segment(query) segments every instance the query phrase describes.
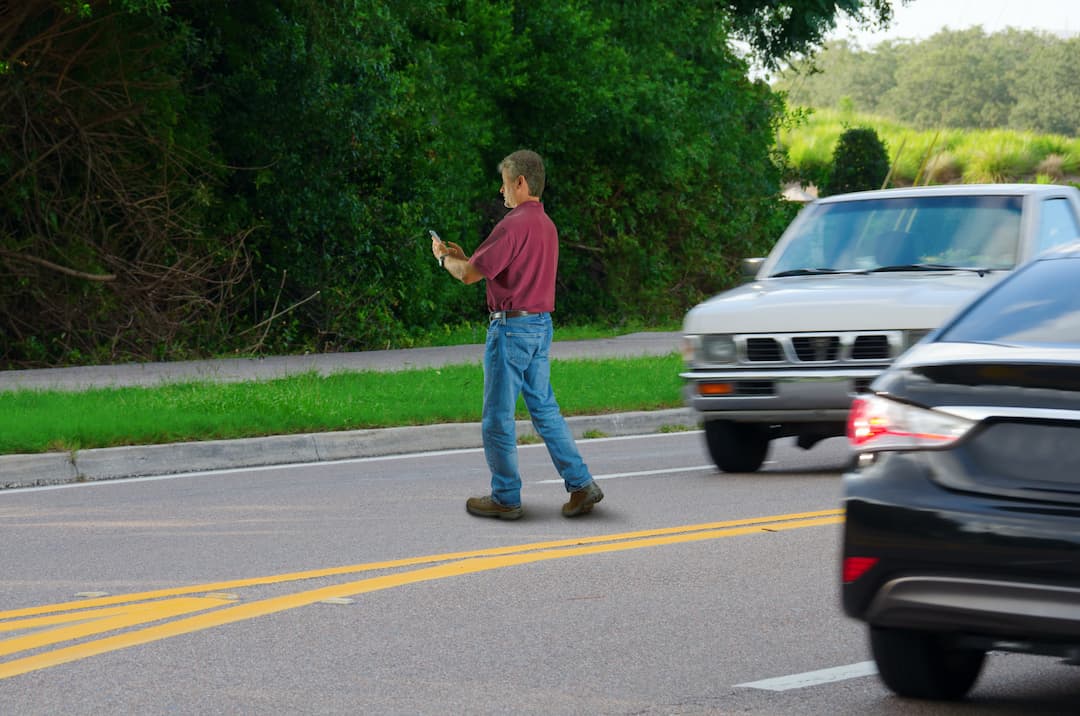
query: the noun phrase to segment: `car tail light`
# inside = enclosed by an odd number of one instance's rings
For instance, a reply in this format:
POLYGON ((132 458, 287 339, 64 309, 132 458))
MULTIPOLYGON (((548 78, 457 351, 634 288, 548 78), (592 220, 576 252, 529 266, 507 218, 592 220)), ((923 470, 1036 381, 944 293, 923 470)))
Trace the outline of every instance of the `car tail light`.
POLYGON ((847 557, 843 559, 842 570, 842 578, 844 583, 850 583, 855 581, 872 568, 879 560, 877 557, 847 557))
POLYGON ((913 450, 943 448, 950 446, 964 436, 977 422, 938 411, 918 407, 875 395, 859 396, 853 401, 848 418, 847 435, 852 448, 860 452, 891 450, 913 450))

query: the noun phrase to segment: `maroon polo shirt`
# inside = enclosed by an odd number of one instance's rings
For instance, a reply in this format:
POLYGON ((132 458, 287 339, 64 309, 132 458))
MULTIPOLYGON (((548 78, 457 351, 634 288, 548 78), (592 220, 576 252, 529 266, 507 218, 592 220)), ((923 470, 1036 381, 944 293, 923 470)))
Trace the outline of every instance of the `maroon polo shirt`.
POLYGON ((555 283, 558 260, 558 232, 539 201, 531 200, 519 204, 500 221, 468 261, 486 278, 487 305, 490 311, 521 310, 532 312, 553 312, 555 305, 555 283))

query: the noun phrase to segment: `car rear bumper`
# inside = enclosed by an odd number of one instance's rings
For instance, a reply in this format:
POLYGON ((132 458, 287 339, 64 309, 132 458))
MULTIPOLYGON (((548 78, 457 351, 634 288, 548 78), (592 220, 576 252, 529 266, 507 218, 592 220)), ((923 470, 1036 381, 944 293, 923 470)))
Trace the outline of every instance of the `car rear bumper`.
POLYGON ((966 632, 1007 637, 1045 635, 1074 639, 1080 638, 1080 588, 1028 582, 913 574, 894 578, 881 584, 862 618, 875 626, 923 629, 937 631, 966 632))
POLYGON ((843 557, 867 557, 879 560, 868 571, 842 587, 844 612, 874 626, 921 629, 986 636, 1001 639, 1031 639, 1080 641, 1080 510, 1075 506, 948 490, 934 482, 917 454, 886 454, 875 464, 845 475, 845 516, 843 557))

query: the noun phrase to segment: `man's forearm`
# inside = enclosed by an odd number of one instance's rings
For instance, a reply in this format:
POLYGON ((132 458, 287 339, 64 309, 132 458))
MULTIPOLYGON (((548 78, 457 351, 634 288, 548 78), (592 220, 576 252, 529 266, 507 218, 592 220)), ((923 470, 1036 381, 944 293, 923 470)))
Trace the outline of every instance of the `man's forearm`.
POLYGON ((453 277, 466 284, 471 284, 483 278, 482 274, 470 263, 466 260, 450 255, 446 255, 443 261, 443 266, 453 277))

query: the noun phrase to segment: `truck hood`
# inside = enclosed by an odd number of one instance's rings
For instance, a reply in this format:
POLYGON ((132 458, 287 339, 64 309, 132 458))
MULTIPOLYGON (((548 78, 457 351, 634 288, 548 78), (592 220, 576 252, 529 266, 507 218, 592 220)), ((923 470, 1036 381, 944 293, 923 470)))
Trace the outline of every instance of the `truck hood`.
POLYGON ((687 334, 710 333, 760 333, 823 332, 908 329, 917 330, 936 328, 973 298, 1005 276, 1005 270, 985 273, 945 271, 939 272, 860 274, 785 277, 756 280, 720 294, 692 308, 684 318, 683 332, 687 334))

